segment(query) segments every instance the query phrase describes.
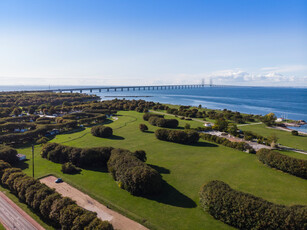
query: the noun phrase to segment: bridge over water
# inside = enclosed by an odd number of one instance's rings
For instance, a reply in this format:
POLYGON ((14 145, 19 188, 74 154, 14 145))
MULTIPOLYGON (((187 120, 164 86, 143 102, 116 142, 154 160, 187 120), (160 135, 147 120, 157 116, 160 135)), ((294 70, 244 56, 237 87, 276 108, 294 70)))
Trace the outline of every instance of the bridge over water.
POLYGON ((192 88, 211 87, 216 86, 218 85, 202 84, 184 84, 180 85, 163 85, 143 86, 110 86, 108 87, 104 86, 98 87, 100 86, 95 87, 75 88, 58 89, 44 90, 44 92, 61 92, 59 93, 65 92, 69 92, 73 93, 74 92, 78 92, 83 93, 84 91, 88 91, 92 93, 94 91, 99 92, 106 91, 104 92, 115 91, 132 91, 139 90, 137 91, 144 90, 156 90, 177 89, 188 89, 192 88))

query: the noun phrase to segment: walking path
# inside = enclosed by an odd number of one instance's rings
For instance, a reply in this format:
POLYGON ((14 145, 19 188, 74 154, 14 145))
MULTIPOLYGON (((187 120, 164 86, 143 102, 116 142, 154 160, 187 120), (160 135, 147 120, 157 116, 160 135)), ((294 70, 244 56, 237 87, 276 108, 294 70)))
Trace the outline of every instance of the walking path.
POLYGON ((2 192, 0 192, 0 221, 6 229, 13 230, 43 230, 45 229, 41 226, 31 217, 19 207, 2 192))
POLYGON ((94 199, 77 189, 70 185, 65 182, 59 183, 55 183, 56 177, 52 176, 47 177, 43 178, 39 181, 45 184, 51 188, 54 188, 57 192, 66 197, 68 197, 75 201, 79 206, 84 208, 90 211, 96 212, 98 217, 103 220, 109 221, 113 225, 114 229, 123 230, 148 230, 147 228, 140 224, 114 211, 103 205, 94 199))

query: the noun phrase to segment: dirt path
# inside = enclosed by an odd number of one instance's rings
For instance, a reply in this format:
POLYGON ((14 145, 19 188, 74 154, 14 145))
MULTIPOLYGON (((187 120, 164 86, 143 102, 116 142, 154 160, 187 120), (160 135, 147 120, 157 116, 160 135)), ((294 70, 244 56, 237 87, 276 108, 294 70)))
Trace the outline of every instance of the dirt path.
POLYGON ((37 223, 37 222, 18 206, 11 200, 2 192, 0 192, 0 221, 6 229, 27 230, 44 230, 44 228, 37 223))
POLYGON ((208 132, 204 132, 206 133, 217 136, 226 138, 227 139, 231 141, 238 142, 245 142, 247 143, 257 151, 262 148, 271 149, 271 147, 266 145, 260 144, 256 142, 248 141, 241 138, 235 137, 229 134, 227 135, 222 135, 223 132, 217 131, 206 131, 208 132))
POLYGON ((259 122, 257 123, 242 124, 238 124, 237 127, 245 126, 252 125, 258 125, 263 123, 261 122, 259 122))
POLYGON ((79 190, 64 182, 60 183, 55 183, 56 177, 52 176, 47 176, 49 177, 42 178, 40 181, 50 187, 56 189, 57 192, 64 196, 75 200, 78 205, 86 209, 97 213, 97 215, 100 219, 109 221, 115 229, 124 230, 148 230, 147 228, 140 224, 114 211, 108 208, 92 198, 79 190))

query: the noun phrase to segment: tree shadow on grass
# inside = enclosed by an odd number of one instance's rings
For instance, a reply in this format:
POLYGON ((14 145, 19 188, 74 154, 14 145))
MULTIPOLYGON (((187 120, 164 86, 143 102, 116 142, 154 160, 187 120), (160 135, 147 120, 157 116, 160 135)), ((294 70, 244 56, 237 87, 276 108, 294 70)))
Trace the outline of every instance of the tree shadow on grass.
POLYGON ((177 189, 170 185, 165 181, 163 179, 162 185, 162 189, 161 194, 152 196, 145 196, 145 198, 156 201, 160 203, 161 203, 177 207, 188 208, 194 208, 197 206, 195 202, 191 199, 177 190, 177 189))
POLYGON ((19 161, 14 164, 14 167, 20 168, 21 170, 28 169, 29 168, 29 164, 25 162, 30 161, 27 159, 23 161, 19 161))
POLYGON ((218 147, 218 145, 216 144, 211 143, 207 142, 197 142, 196 144, 192 144, 191 146, 198 147, 218 147))
POLYGON ((93 171, 105 173, 108 173, 108 169, 107 167, 95 166, 88 166, 86 167, 81 168, 83 169, 93 171))
POLYGON ((119 140, 123 140, 126 138, 116 135, 111 135, 113 136, 107 138, 105 139, 119 140))
POLYGON ((157 171, 161 174, 170 174, 170 170, 163 167, 150 164, 146 164, 157 171))
POLYGON ((144 133, 155 133, 152 131, 144 131, 144 133))

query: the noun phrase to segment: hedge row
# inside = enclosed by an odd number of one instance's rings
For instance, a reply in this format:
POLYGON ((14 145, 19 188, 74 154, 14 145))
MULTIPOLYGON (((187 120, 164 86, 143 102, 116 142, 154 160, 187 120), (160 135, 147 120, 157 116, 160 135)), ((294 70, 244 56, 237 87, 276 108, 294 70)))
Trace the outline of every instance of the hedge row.
POLYGON ((218 136, 205 133, 202 133, 201 136, 201 138, 208 141, 217 143, 218 144, 224 145, 224 146, 232 148, 251 153, 256 153, 256 152, 248 143, 244 142, 233 142, 227 139, 228 138, 220 137, 218 136))
POLYGON ((54 190, 23 173, 20 169, 8 167, 3 161, 0 161, 1 177, 1 184, 9 188, 18 198, 29 206, 37 213, 57 228, 73 230, 83 229, 90 230, 98 229, 105 230, 113 230, 112 226, 109 222, 100 220, 95 213, 84 209, 75 204, 75 202, 69 198, 62 196, 54 190))
POLYGON ((143 120, 147 121, 150 119, 148 118, 155 117, 164 118, 164 115, 157 114, 153 113, 145 113, 143 116, 143 120))
POLYGON ((162 179, 160 174, 154 169, 150 167, 145 163, 136 157, 132 153, 127 150, 119 149, 113 149, 108 164, 108 170, 112 175, 114 179, 118 182, 119 186, 134 195, 145 195, 154 194, 158 193, 161 189, 162 183, 162 179))
POLYGON ((0 143, 5 143, 9 144, 13 143, 16 144, 20 144, 31 143, 37 139, 41 136, 44 136, 49 130, 67 128, 67 129, 74 128, 78 125, 76 121, 67 120, 63 120, 65 121, 64 123, 54 124, 37 125, 37 127, 35 130, 31 130, 23 133, 11 133, 3 135, 0 135, 0 143))
MULTIPOLYGON (((160 174, 145 163, 146 159, 146 154, 144 150, 139 150, 132 153, 128 150, 114 149, 111 147, 87 148, 82 149, 68 146, 61 145, 56 143, 48 143, 43 146, 41 154, 43 158, 46 158, 57 163, 63 163, 70 162, 73 164, 82 168, 94 166, 101 167, 108 167, 109 172, 111 172, 115 180, 119 183, 120 187, 128 191, 134 195, 144 195, 157 193, 161 187, 161 178, 160 174)), ((62 167, 71 166, 72 165, 66 165, 62 167)))
POLYGON ((151 116, 148 121, 150 124, 155 126, 169 128, 177 128, 179 123, 177 119, 168 119, 152 116, 151 116))
POLYGON ((100 126, 96 126, 92 127, 91 131, 92 135, 99 137, 105 137, 103 138, 110 137, 113 135, 113 130, 112 128, 107 126, 99 125, 100 126))
POLYGON ((199 135, 198 132, 189 130, 189 131, 172 130, 164 129, 159 129, 155 131, 156 138, 160 140, 168 141, 183 144, 193 144, 197 143, 199 139, 199 135))
POLYGON ((299 159, 291 157, 278 153, 278 152, 263 148, 257 151, 257 154, 259 161, 273 168, 275 168, 287 173, 306 179, 307 179, 307 160, 299 159))
POLYGON ((203 209, 208 212, 215 218, 225 223, 240 229, 271 229, 290 230, 307 229, 307 206, 289 206, 278 205, 267 201, 259 197, 254 196, 250 194, 234 190, 227 184, 221 181, 212 181, 202 187, 200 193, 200 203, 203 209))
POLYGON ((106 167, 108 161, 111 153, 112 147, 108 147, 86 148, 79 148, 67 146, 55 143, 48 143, 43 146, 41 152, 41 156, 53 162, 58 163, 63 163, 70 162, 79 167, 83 168, 93 166, 106 167))

